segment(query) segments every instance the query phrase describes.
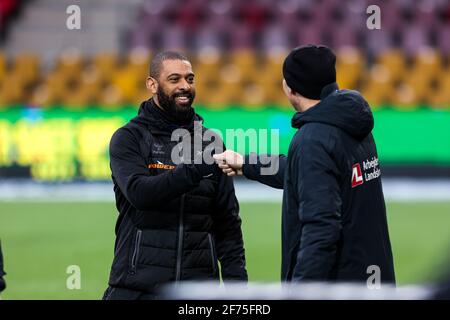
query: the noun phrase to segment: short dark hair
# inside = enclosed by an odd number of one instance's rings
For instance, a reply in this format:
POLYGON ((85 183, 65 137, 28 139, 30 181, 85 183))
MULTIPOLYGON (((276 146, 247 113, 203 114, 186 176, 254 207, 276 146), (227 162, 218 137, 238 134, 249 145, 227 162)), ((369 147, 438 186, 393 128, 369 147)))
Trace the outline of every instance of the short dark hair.
POLYGON ((151 77, 157 79, 160 75, 163 61, 168 60, 178 60, 189 61, 187 57, 184 55, 178 52, 172 51, 163 51, 165 52, 161 52, 154 56, 151 62, 150 67, 149 73, 151 77))

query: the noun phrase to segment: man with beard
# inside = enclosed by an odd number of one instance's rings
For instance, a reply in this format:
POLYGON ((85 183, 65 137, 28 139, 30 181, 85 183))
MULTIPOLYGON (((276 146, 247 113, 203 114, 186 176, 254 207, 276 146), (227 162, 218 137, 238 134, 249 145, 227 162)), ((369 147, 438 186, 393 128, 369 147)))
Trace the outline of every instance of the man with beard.
MULTIPOLYGON (((247 276, 239 210, 232 180, 221 172, 210 155, 210 161, 189 156, 191 150, 181 150, 182 156, 178 158, 173 155, 181 152, 172 152, 180 145, 172 137, 177 130, 188 133, 184 137, 189 143, 187 148, 207 153, 208 146, 200 139, 200 147, 195 144, 198 126, 202 137, 207 131, 201 124, 203 119, 193 111, 192 105, 195 95, 194 74, 190 63, 186 57, 176 52, 164 52, 155 56, 151 63, 150 74, 146 84, 153 97, 141 104, 138 115, 127 124, 115 132, 110 143, 110 163, 117 207, 119 214, 115 230, 116 236, 114 255, 108 287, 102 299, 158 299, 158 291, 163 284, 188 280, 219 280, 219 262, 223 281, 247 281, 247 276)), ((223 143, 216 138, 215 145, 223 149, 223 143)))

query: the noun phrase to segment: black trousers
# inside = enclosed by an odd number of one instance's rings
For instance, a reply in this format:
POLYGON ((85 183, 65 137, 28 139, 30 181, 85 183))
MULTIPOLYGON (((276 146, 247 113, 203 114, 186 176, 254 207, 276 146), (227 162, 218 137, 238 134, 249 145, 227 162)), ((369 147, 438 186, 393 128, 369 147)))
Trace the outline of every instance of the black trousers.
POLYGON ((102 300, 158 300, 159 298, 156 294, 152 294, 145 292, 139 291, 123 288, 109 286, 106 290, 103 296, 102 300))

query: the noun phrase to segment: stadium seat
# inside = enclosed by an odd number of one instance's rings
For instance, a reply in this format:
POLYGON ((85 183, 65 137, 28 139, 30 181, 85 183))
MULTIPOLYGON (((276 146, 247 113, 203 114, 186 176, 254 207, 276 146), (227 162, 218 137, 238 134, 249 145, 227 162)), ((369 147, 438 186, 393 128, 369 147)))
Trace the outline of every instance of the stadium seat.
POLYGON ((356 89, 358 80, 359 81, 364 62, 362 58, 361 54, 358 50, 353 47, 343 47, 337 51, 337 57, 336 67, 337 73, 337 83, 341 89, 356 89))
POLYGON ((433 108, 442 109, 450 109, 450 67, 446 67, 448 68, 441 71, 438 76, 439 81, 437 82, 437 86, 436 90, 429 94, 428 99, 427 99, 433 108))
POLYGON ((149 51, 142 48, 138 48, 133 50, 127 55, 125 63, 130 72, 133 72, 138 79, 136 79, 144 85, 145 81, 149 74, 149 67, 152 56, 149 51))
POLYGON ((7 68, 6 57, 4 53, 0 51, 0 83, 1 83, 5 76, 7 72, 7 68))
POLYGON ((40 64, 39 57, 33 54, 20 54, 15 56, 10 72, 18 76, 21 80, 24 85, 29 85, 34 83, 38 78, 40 74, 40 64))
POLYGON ((417 107, 417 103, 419 99, 417 92, 414 87, 410 84, 406 83, 400 83, 394 91, 391 100, 393 104, 396 108, 405 109, 413 109, 417 107))
POLYGON ((393 88, 393 77, 392 73, 390 69, 384 65, 380 64, 374 64, 369 70, 369 72, 365 72, 362 78, 361 92, 371 105, 371 106, 375 108, 386 103, 390 99, 393 88))
POLYGON ((406 60, 404 55, 402 51, 395 49, 391 49, 380 53, 375 60, 377 64, 382 66, 389 70, 390 77, 391 81, 396 81, 402 78, 406 67, 406 60))
POLYGON ((75 51, 69 51, 63 53, 59 58, 56 64, 55 71, 62 75, 65 79, 77 81, 80 75, 85 63, 85 59, 79 52, 75 51))
POLYGON ((424 48, 418 52, 415 56, 413 61, 414 67, 412 67, 423 75, 430 76, 440 71, 445 67, 443 67, 442 58, 439 52, 433 49, 428 47, 429 48, 424 48))
POLYGON ((98 53, 93 57, 92 62, 93 66, 97 69, 100 75, 100 77, 106 81, 110 78, 116 68, 118 63, 118 59, 116 55, 109 53, 98 53))
POLYGON ((22 104, 26 93, 24 79, 20 75, 14 74, 10 74, 7 81, 3 81, 0 86, 0 106, 20 106, 21 102, 22 104))
POLYGON ((196 74, 197 102, 214 108, 235 104, 257 107, 257 103, 265 104, 286 102, 280 89, 282 63, 288 51, 300 44, 319 43, 331 46, 337 53, 337 81, 341 88, 361 90, 375 106, 399 102, 403 108, 411 103, 426 104, 441 107, 446 105, 446 77, 443 71, 448 69, 450 49, 450 30, 448 18, 448 5, 443 1, 432 1, 422 6, 412 0, 398 1, 374 1, 382 10, 382 30, 374 30, 360 27, 366 23, 368 2, 329 0, 325 1, 299 0, 282 0, 272 3, 268 0, 216 0, 205 3, 201 0, 151 0, 138 3, 134 21, 125 27, 121 53, 116 54, 107 50, 83 53, 73 49, 62 51, 59 57, 50 63, 46 58, 29 54, 0 55, 0 105, 23 104, 29 103, 49 107, 55 105, 89 104, 111 107, 134 103, 148 95, 144 83, 152 54, 167 49, 180 50, 190 55, 196 74), (14 88, 5 79, 16 81, 14 88))

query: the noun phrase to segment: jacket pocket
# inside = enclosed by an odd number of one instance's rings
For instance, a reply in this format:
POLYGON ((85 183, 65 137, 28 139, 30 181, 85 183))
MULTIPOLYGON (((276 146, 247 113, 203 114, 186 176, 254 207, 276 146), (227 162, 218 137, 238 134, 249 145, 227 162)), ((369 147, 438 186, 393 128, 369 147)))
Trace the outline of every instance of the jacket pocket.
POLYGON ((134 243, 134 249, 132 254, 131 263, 130 273, 133 274, 135 274, 136 273, 137 263, 139 255, 141 240, 142 232, 143 231, 138 229, 135 236, 134 243))
POLYGON ((217 268, 216 264, 217 262, 217 258, 216 258, 214 242, 213 241, 212 236, 209 232, 208 234, 208 238, 210 249, 211 261, 213 272, 213 274, 216 274, 217 268))

